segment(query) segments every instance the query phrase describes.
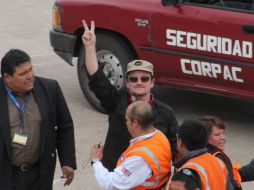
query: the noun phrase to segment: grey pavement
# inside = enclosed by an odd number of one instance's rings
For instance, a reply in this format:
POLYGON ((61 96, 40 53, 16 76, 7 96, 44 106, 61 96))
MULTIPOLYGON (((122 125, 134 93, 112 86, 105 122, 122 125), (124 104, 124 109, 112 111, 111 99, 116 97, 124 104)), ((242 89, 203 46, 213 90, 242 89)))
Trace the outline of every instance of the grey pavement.
MULTIPOLYGON (((0 57, 11 48, 17 48, 25 50, 31 55, 36 74, 40 76, 53 78, 59 81, 71 112, 75 126, 75 135, 77 159, 78 169, 75 174, 75 179, 71 185, 63 188, 63 180, 60 179, 61 173, 59 165, 57 164, 54 182, 54 190, 66 189, 67 190, 80 190, 82 189, 95 190, 99 189, 94 179, 92 170, 89 163, 84 169, 82 166, 88 160, 90 148, 94 143, 103 142, 107 131, 107 116, 94 111, 82 94, 78 83, 76 66, 70 66, 54 54, 49 42, 49 30, 51 26, 51 8, 53 4, 54 0, 14 0, 10 1, 4 0, 0 0, 0 57)), ((215 114, 222 118, 228 126, 227 134, 228 140, 226 150, 230 157, 234 161, 239 161, 242 165, 248 163, 249 160, 254 157, 253 139, 254 133, 254 102, 205 94, 191 91, 186 91, 168 87, 156 87, 154 92, 156 97, 158 97, 173 107, 180 123, 185 118, 197 117, 206 114, 215 114)), ((244 190, 252 190, 254 182, 243 184, 244 190)))

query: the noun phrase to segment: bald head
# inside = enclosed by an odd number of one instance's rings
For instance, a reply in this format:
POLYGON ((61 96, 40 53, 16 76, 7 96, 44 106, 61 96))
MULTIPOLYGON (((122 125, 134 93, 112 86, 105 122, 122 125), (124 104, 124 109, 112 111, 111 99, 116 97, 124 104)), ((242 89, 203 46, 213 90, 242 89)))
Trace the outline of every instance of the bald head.
POLYGON ((149 103, 142 101, 136 101, 129 105, 126 112, 127 117, 133 122, 135 120, 137 120, 140 124, 142 128, 143 129, 147 129, 151 127, 153 127, 154 117, 155 119, 154 114, 151 106, 149 103))

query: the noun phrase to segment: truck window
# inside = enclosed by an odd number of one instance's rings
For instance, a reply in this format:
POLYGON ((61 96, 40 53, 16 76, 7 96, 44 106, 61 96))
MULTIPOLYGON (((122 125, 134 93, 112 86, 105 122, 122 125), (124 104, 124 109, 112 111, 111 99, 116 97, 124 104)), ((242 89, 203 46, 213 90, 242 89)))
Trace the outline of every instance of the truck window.
POLYGON ((183 0, 183 2, 204 6, 209 6, 221 8, 228 9, 232 9, 240 11, 250 11, 254 12, 254 0, 219 0, 183 0))

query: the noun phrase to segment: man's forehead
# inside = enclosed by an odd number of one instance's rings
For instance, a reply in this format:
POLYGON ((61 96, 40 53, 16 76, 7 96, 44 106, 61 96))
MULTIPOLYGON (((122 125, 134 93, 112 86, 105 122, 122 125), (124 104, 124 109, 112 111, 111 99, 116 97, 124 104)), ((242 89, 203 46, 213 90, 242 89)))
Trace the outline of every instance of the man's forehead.
POLYGON ((185 182, 181 181, 171 181, 171 190, 186 190, 185 186, 185 182))
POLYGON ((23 63, 16 67, 16 69, 22 69, 31 68, 32 66, 31 62, 27 62, 23 63))
POLYGON ((15 67, 15 69, 14 73, 18 73, 16 74, 21 73, 22 73, 22 72, 30 70, 33 66, 32 66, 31 62, 26 62, 19 65, 20 66, 15 67))

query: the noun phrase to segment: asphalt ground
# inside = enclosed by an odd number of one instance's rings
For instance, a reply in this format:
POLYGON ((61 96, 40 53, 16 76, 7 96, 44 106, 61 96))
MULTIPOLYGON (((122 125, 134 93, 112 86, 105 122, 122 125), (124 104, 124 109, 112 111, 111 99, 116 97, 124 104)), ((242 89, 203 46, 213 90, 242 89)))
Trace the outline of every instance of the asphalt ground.
MULTIPOLYGON (((10 1, 4 0, 0 0, 0 58, 11 48, 18 48, 24 50, 30 54, 33 62, 36 74, 40 76, 52 78, 58 80, 61 86, 73 118, 75 129, 76 152, 78 168, 75 174, 75 178, 73 182, 70 186, 63 188, 63 181, 60 177, 62 172, 57 164, 54 182, 54 190, 66 189, 67 190, 80 190, 82 189, 95 190, 99 189, 95 181, 90 164, 85 164, 89 157, 90 147, 95 143, 104 141, 107 129, 107 116, 97 112, 92 108, 84 97, 79 86, 77 76, 77 69, 76 65, 71 67, 56 55, 54 53, 49 42, 49 31, 51 27, 51 10, 54 0, 14 0, 10 1)), ((232 98, 218 96, 166 87, 157 87, 154 91, 155 96, 172 106, 180 123, 183 119, 197 117, 206 114, 212 114, 217 115, 225 121, 228 127, 227 134, 227 142, 226 151, 232 160, 240 162, 244 166, 250 159, 254 157, 253 139, 254 133, 254 103, 250 101, 240 100, 232 98)), ((254 182, 243 184, 244 190, 252 190, 254 182)))

